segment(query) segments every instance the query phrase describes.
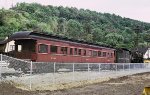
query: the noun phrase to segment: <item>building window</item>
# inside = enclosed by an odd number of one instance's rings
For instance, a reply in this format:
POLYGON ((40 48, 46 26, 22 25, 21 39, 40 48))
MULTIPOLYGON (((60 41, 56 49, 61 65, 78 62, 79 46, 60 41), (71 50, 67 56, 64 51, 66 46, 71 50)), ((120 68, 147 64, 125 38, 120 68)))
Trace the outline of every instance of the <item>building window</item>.
POLYGON ((98 51, 98 56, 101 57, 102 55, 101 51, 98 51))
POLYGON ((92 50, 89 50, 89 54, 87 55, 92 56, 92 50))
POLYGON ((78 55, 81 55, 81 49, 78 49, 78 55))
POLYGON ((74 55, 77 55, 77 48, 74 48, 74 55))
POLYGON ((103 52, 103 57, 106 57, 106 52, 103 52))
POLYGON ((93 51, 93 57, 96 57, 97 55, 97 51, 93 51))
POLYGON ((15 45, 10 45, 10 51, 14 51, 15 49, 15 45))
POLYGON ((73 55, 73 48, 70 48, 70 55, 73 55))
POLYGON ((83 55, 86 56, 86 50, 83 50, 83 55))
POLYGON ((52 46, 51 44, 50 51, 52 53, 57 53, 57 51, 58 47, 56 46, 52 46))
POLYGON ((39 47, 39 53, 48 53, 48 45, 42 44, 40 44, 39 47))
POLYGON ((67 47, 61 47, 61 53, 63 54, 67 54, 67 47))

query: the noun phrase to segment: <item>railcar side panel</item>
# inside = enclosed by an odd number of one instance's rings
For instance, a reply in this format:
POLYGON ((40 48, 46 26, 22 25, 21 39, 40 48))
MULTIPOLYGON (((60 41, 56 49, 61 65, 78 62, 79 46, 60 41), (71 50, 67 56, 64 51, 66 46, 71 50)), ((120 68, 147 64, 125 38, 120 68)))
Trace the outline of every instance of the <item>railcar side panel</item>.
POLYGON ((41 40, 37 40, 36 51, 37 57, 36 61, 39 62, 56 62, 71 63, 75 62, 80 63, 114 63, 115 58, 114 57, 114 51, 113 49, 105 48, 95 48, 95 47, 77 44, 74 45, 66 42, 56 41, 41 40), (39 46, 40 44, 44 44, 48 46, 48 50, 47 53, 39 53, 39 46), (53 53, 50 51, 51 47, 49 46, 57 46, 57 53, 53 53), (67 49, 66 54, 61 54, 61 47, 66 47, 67 49), (98 51, 103 52, 105 52, 105 57, 98 57, 98 53, 98 51), (89 55, 89 51, 96 51, 97 53, 95 56, 91 56, 89 55), (78 53, 79 53, 80 50, 80 54, 79 54, 75 54, 75 47, 77 52, 78 53), (71 48, 73 49, 72 52, 72 54, 69 53, 71 52, 69 52, 71 48), (83 55, 84 54, 83 50, 87 51, 86 52, 86 53, 87 54, 83 55), (109 56, 111 53, 111 57, 109 56))

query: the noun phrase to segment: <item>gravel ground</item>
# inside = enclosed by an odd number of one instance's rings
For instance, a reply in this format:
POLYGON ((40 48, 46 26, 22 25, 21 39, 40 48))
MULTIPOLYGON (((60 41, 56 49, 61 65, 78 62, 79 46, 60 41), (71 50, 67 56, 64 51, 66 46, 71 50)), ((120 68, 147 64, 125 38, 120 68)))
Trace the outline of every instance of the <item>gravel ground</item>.
POLYGON ((28 75, 23 75, 19 77, 15 76, 9 76, 4 79, 4 81, 12 81, 16 86, 16 87, 24 89, 28 89, 29 91, 30 82, 33 90, 48 90, 52 91, 55 90, 66 89, 74 87, 78 87, 80 86, 87 85, 95 83, 104 82, 102 81, 107 81, 112 78, 116 78, 128 75, 130 75, 138 73, 150 71, 150 69, 136 69, 138 70, 115 71, 110 71, 92 72, 62 72, 58 72, 54 74, 53 73, 39 74, 32 75, 31 77, 28 75))
POLYGON ((10 84, 8 83, 1 83, 0 86, 0 95, 141 95, 142 91, 143 91, 144 87, 150 85, 150 72, 145 72, 147 73, 142 73, 138 74, 125 76, 118 78, 113 78, 108 81, 97 83, 89 85, 79 87, 68 89, 53 91, 27 91, 16 88, 10 84))

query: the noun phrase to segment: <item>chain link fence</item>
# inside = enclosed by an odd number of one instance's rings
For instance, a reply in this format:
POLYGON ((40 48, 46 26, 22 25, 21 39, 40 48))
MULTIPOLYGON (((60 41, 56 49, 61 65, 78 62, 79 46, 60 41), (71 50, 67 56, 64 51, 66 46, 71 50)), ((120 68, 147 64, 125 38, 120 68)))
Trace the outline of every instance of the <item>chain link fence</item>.
POLYGON ((109 78, 119 77, 122 76, 134 74, 143 72, 147 72, 150 71, 150 64, 138 63, 65 63, 45 62, 34 62, 18 59, 4 55, 0 55, 0 75, 1 81, 13 81, 13 82, 18 84, 24 88, 28 89, 44 90, 42 89, 47 90, 51 89, 56 90, 56 89, 61 87, 67 84, 74 85, 76 85, 72 83, 82 83, 82 81, 92 80, 96 80, 98 79, 102 80, 106 80, 109 78))
POLYGON ((63 72, 68 72, 83 71, 87 72, 92 71, 98 72, 105 71, 123 71, 128 70, 143 69, 149 68, 149 64, 139 63, 58 63, 52 62, 54 63, 50 62, 33 62, 33 68, 32 68, 34 73, 38 74, 43 73, 48 73, 63 72))

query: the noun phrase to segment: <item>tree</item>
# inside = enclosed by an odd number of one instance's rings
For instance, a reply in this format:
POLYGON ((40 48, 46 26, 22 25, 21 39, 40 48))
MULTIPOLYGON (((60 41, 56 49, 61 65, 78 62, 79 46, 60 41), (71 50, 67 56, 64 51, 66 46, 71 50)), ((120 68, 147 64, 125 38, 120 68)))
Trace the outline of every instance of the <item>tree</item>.
POLYGON ((85 36, 86 41, 91 42, 93 42, 93 38, 94 38, 92 34, 87 34, 87 36, 85 36))
POLYGON ((142 25, 144 30, 140 33, 138 38, 141 45, 145 45, 145 43, 149 43, 149 38, 150 30, 150 24, 148 23, 142 22, 128 18, 123 18, 120 16, 113 14, 105 13, 101 13, 94 11, 86 10, 82 9, 78 10, 77 8, 71 8, 65 7, 65 8, 61 6, 60 7, 50 6, 52 5, 45 6, 35 3, 27 4, 29 3, 20 3, 8 10, 2 9, 0 9, 0 32, 1 36, 6 36, 14 32, 20 31, 23 30, 31 30, 38 29, 38 30, 50 32, 58 35, 65 36, 71 38, 88 41, 90 42, 99 43, 111 45, 115 46, 120 47, 132 48, 137 34, 131 29, 137 25, 142 25), (148 31, 145 33, 149 33, 149 34, 145 34, 144 31, 148 31))
POLYGON ((93 41, 96 42, 104 42, 105 33, 99 28, 95 28, 91 31, 93 31, 92 36, 93 34, 93 41))
POLYGON ((105 36, 106 40, 107 45, 108 44, 116 47, 120 45, 118 44, 122 44, 124 40, 124 37, 122 35, 115 33, 112 33, 108 34, 105 36))
POLYGON ((67 31, 67 22, 65 18, 62 18, 58 19, 57 32, 57 34, 61 35, 65 35, 65 34, 67 31))
POLYGON ((148 46, 149 46, 150 40, 150 33, 146 33, 144 36, 144 40, 146 41, 148 46))
POLYGON ((72 19, 68 21, 67 26, 67 31, 66 35, 69 37, 75 38, 76 39, 80 39, 82 36, 83 30, 82 25, 78 22, 74 20, 72 20, 72 19))

